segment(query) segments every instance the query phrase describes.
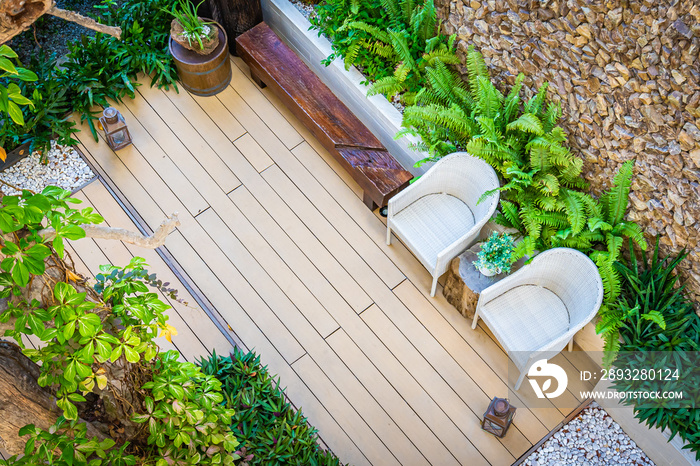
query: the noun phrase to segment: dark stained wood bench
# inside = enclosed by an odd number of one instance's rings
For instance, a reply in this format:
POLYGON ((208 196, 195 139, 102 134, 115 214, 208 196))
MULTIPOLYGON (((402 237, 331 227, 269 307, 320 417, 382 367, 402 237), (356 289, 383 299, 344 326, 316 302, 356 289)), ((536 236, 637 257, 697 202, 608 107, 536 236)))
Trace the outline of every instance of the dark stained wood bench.
POLYGON ((363 201, 372 210, 385 206, 390 198, 406 186, 413 177, 387 150, 382 144, 332 92, 318 77, 264 22, 235 39, 237 54, 249 65, 253 80, 261 87, 268 86, 290 109, 318 139, 325 149, 335 157, 364 191, 363 201))

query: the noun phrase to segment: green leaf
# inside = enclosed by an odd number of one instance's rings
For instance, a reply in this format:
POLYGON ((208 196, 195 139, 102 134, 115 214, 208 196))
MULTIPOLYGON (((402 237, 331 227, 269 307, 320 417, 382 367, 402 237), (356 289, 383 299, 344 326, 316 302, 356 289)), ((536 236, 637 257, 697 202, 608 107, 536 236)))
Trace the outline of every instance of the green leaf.
POLYGON ((124 348, 124 353, 127 360, 128 361, 132 363, 136 363, 140 360, 140 356, 139 355, 134 349, 130 347, 125 345, 124 348))

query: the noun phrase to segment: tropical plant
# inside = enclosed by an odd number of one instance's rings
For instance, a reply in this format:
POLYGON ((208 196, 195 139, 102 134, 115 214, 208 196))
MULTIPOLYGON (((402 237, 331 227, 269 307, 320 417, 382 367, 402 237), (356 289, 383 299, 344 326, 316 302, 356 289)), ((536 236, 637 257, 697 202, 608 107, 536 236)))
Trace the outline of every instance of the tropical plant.
MULTIPOLYGON (((677 266, 687 255, 684 249, 674 260, 668 256, 659 258, 659 239, 658 235, 651 259, 642 254, 642 260, 638 262, 632 242, 630 242, 630 258, 627 264, 620 261, 614 263, 615 269, 621 278, 621 287, 619 297, 605 309, 597 326, 597 331, 606 337, 606 364, 613 361, 620 346, 620 333, 622 329, 628 335, 634 335, 642 341, 653 340, 662 334, 667 334, 666 315, 686 314, 688 310, 692 309, 692 305, 683 294, 683 287, 677 286, 679 277, 673 273, 677 266)), ((658 350, 674 350, 674 339, 669 339, 665 345, 659 345, 658 350)), ((627 343, 632 344, 632 339, 627 343)))
POLYGON ((72 136, 76 131, 75 123, 65 118, 72 111, 72 105, 69 99, 69 89, 58 80, 55 72, 56 62, 56 55, 47 58, 42 50, 39 54, 33 55, 29 66, 38 77, 36 81, 19 82, 19 86, 23 95, 31 96, 34 107, 25 106, 21 109, 24 116, 24 125, 19 125, 9 119, 5 119, 0 125, 0 145, 11 150, 29 141, 29 152, 38 151, 45 157, 48 153, 53 139, 62 145, 72 145, 77 143, 72 136))
POLYGON ((474 266, 480 269, 490 269, 497 273, 510 273, 512 263, 511 259, 514 248, 514 242, 512 237, 507 234, 500 234, 494 231, 481 245, 480 250, 477 254, 478 260, 473 262, 474 266))
POLYGON ((669 430, 672 437, 678 435, 688 444, 684 447, 696 453, 696 459, 700 460, 700 412, 697 408, 697 403, 700 398, 700 361, 697 356, 700 349, 700 319, 694 310, 692 302, 686 297, 675 273, 675 269, 688 254, 683 250, 675 259, 668 256, 660 257, 658 236, 652 258, 642 255, 642 260, 638 260, 633 250, 628 263, 617 262, 616 266, 622 277, 622 290, 617 304, 603 320, 618 329, 621 341, 614 365, 618 370, 634 373, 654 371, 662 377, 621 377, 613 382, 613 387, 622 392, 683 392, 683 399, 659 399, 636 397, 625 398, 623 402, 634 407, 635 417, 652 427, 669 430))
POLYGON ((208 36, 208 26, 214 23, 204 21, 198 16, 197 11, 199 7, 204 1, 203 0, 196 6, 188 0, 178 0, 168 12, 172 15, 183 28, 182 34, 187 40, 191 47, 193 40, 199 45, 200 50, 204 49, 203 39, 208 36))
POLYGON ((317 431, 308 423, 302 412, 293 408, 286 399, 278 379, 270 375, 266 367, 261 364, 260 357, 253 352, 245 353, 235 347, 229 358, 215 355, 200 362, 204 373, 216 377, 221 383, 228 405, 236 410, 232 421, 233 429, 241 444, 239 454, 247 465, 264 465, 335 466, 340 464, 338 458, 318 445, 317 431))
MULTIPOLYGON (((4 336, 13 338, 22 349, 23 354, 39 365, 38 384, 51 390, 62 413, 57 425, 47 432, 29 426, 22 431, 34 436, 24 452, 37 464, 72 464, 75 450, 86 456, 75 463, 101 464, 100 458, 122 448, 130 455, 137 453, 143 457, 140 464, 162 466, 177 464, 230 464, 236 459, 235 450, 238 443, 228 427, 234 411, 224 406, 220 382, 191 363, 180 361, 177 351, 161 352, 153 339, 159 336, 169 338, 176 330, 167 323, 169 307, 148 286, 158 282, 146 271, 144 259, 136 257, 125 267, 104 266, 98 277, 98 292, 80 287, 83 282, 63 261, 65 240, 78 240, 86 235, 81 225, 101 222, 102 218, 89 208, 78 211, 68 206, 78 201, 67 196, 71 193, 51 186, 38 195, 25 190, 20 196, 4 196, 0 209, 0 228, 3 240, 0 280, 0 297, 10 299, 0 317, 0 322, 9 324, 4 336), (124 432, 119 446, 76 435, 81 406, 97 398, 112 408, 102 414, 124 432), (25 335, 42 342, 37 350, 24 346, 25 335), (127 439, 132 447, 123 447, 127 439)), ((15 457, 6 464, 28 464, 15 457)))
MULTIPOLYGON (((411 104, 422 85, 426 68, 439 62, 451 64, 459 63, 454 46, 456 35, 448 37, 440 34, 434 0, 380 0, 381 13, 379 18, 363 16, 362 6, 360 0, 355 0, 349 4, 342 23, 333 30, 328 13, 318 15, 316 25, 323 31, 327 33, 332 30, 334 47, 338 54, 343 56, 346 69, 353 65, 358 65, 368 73, 370 80, 374 82, 368 91, 368 95, 385 94, 388 98, 399 94, 405 103, 411 104), (376 62, 380 62, 376 69, 371 65, 376 62)), ((329 6, 318 7, 317 11, 324 12, 329 6)), ((329 64, 336 54, 329 56, 325 63, 329 64)), ((339 7, 334 12, 339 13, 339 7)))
POLYGON ((14 64, 11 59, 17 59, 17 55, 8 45, 0 45, 0 114, 7 114, 17 125, 24 125, 24 118, 20 107, 25 105, 33 107, 33 102, 23 95, 16 81, 22 82, 35 81, 38 79, 35 73, 14 64))
POLYGON ((418 135, 431 155, 419 163, 436 160, 448 153, 464 150, 483 159, 495 168, 502 179, 499 224, 519 230, 523 237, 515 248, 513 260, 555 247, 570 247, 589 253, 599 267, 605 288, 606 302, 613 302, 619 292, 619 278, 612 265, 619 256, 624 237, 632 237, 642 248, 647 247, 639 225, 624 220, 633 169, 632 161, 624 163, 615 177, 613 187, 601 197, 600 202, 582 191, 588 186, 581 176, 582 160, 571 153, 565 145, 566 135, 557 124, 560 114, 559 106, 546 103, 546 83, 528 102, 521 102, 520 94, 524 77, 520 74, 506 97, 493 85, 482 57, 472 46, 467 55, 468 83, 464 84, 456 74, 441 63, 427 69, 428 85, 416 95, 416 105, 408 107, 404 113, 403 132, 418 135))

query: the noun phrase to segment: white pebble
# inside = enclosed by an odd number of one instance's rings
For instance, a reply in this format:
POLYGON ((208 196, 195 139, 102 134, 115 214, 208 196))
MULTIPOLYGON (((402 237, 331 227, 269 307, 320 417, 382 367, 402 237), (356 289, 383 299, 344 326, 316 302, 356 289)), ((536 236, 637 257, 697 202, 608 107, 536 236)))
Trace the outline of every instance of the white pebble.
MULTIPOLYGON (((41 192, 46 186, 53 185, 71 191, 75 190, 94 178, 94 173, 73 147, 61 146, 52 141, 50 149, 47 156, 48 160, 46 164, 41 163, 41 156, 38 152, 34 152, 6 170, 0 172, 0 179, 8 183, 23 189, 28 189, 35 192, 41 192)), ((3 184, 0 188, 4 193, 10 195, 19 194, 16 190, 3 184)))

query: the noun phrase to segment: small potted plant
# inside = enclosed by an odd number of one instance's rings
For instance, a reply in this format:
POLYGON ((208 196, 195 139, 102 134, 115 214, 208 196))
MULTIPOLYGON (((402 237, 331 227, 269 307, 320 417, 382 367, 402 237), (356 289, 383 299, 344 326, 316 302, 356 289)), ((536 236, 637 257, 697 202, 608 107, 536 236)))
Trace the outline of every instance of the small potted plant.
POLYGON ((478 260, 474 261, 473 264, 483 275, 488 276, 504 273, 510 273, 512 263, 511 259, 514 248, 514 242, 512 237, 507 234, 501 234, 494 232, 481 244, 481 248, 477 255, 478 260))
POLYGON ((202 2, 196 5, 187 0, 175 0, 171 10, 163 10, 175 17, 171 23, 169 49, 177 69, 180 83, 190 93, 201 96, 212 96, 222 91, 229 85, 232 75, 231 65, 229 57, 228 40, 225 30, 215 21, 198 16, 197 11, 202 2))
POLYGON ((207 55, 214 51, 219 43, 219 34, 216 26, 214 22, 205 20, 197 15, 197 10, 204 0, 195 6, 188 0, 180 0, 174 4, 173 9, 169 12, 174 18, 171 23, 171 36, 173 40, 185 48, 201 55, 207 55))

